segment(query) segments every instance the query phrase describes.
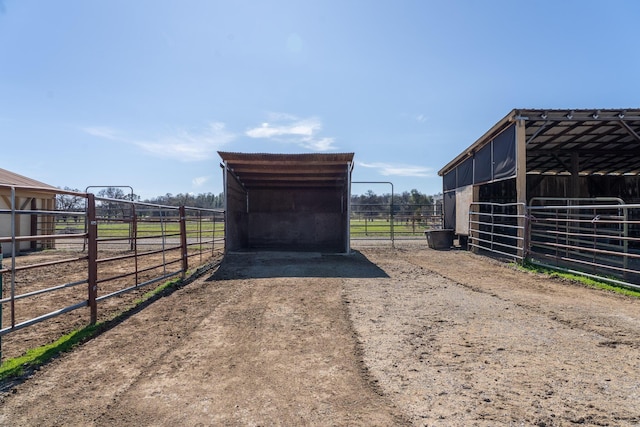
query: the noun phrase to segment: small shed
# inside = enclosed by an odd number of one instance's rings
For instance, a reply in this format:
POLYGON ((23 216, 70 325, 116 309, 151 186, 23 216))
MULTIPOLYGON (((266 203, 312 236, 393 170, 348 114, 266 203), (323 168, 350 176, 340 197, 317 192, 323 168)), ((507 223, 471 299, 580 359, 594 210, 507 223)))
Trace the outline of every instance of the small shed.
POLYGON ((351 180, 354 153, 289 154, 245 153, 218 152, 222 159, 226 216, 225 221, 226 247, 227 251, 258 250, 314 251, 340 253, 349 253, 349 221, 351 180))
MULTIPOLYGON (((12 237, 11 222, 12 195, 11 187, 15 187, 15 200, 14 204, 16 211, 51 211, 55 210, 55 187, 4 169, 0 168, 0 237, 12 237)), ((53 216, 44 214, 32 213, 28 214, 17 214, 15 222, 15 237, 24 236, 53 235, 55 226, 53 216)), ((39 240, 22 241, 17 244, 16 252, 43 249, 54 249, 54 239, 43 238, 39 240)), ((11 243, 1 243, 3 254, 10 254, 12 250, 11 243)))

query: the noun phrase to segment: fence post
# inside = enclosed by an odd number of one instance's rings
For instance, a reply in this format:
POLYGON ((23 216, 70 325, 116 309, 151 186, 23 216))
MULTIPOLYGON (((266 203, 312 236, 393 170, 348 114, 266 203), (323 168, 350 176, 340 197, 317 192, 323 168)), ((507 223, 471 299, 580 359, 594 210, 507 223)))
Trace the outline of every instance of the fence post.
POLYGON ((183 280, 186 275, 188 268, 188 261, 187 240, 186 217, 186 210, 184 206, 179 206, 180 228, 181 249, 182 259, 182 276, 183 280))
POLYGON ((131 224, 131 244, 134 255, 135 280, 135 284, 137 287, 139 283, 139 270, 138 261, 137 228, 138 218, 136 208, 134 203, 131 206, 132 211, 131 224))
MULTIPOLYGON (((0 299, 2 299, 3 295, 3 273, 0 273, 0 299)), ((0 242, 0 270, 4 269, 3 268, 3 260, 2 245, 0 242)), ((2 308, 3 304, 1 302, 0 304, 0 329, 2 329, 2 308)), ((0 365, 2 362, 2 336, 0 336, 0 365)))
POLYGON ((216 214, 214 211, 212 214, 213 227, 212 238, 212 246, 211 255, 213 256, 215 252, 215 248, 216 230, 216 214))
POLYGON ((521 263, 524 263, 527 255, 527 220, 526 203, 517 203, 516 208, 516 223, 517 227, 516 231, 516 235, 518 239, 516 239, 516 255, 521 257, 521 263))
POLYGON ((97 243, 98 231, 96 213, 95 196, 89 192, 87 195, 87 221, 88 263, 88 304, 90 311, 90 323, 94 325, 97 321, 97 256, 98 248, 97 243))
POLYGON ((525 226, 523 248, 524 246, 523 261, 523 265, 529 256, 531 249, 531 233, 532 223, 531 219, 532 215, 531 214, 530 207, 525 205, 524 208, 524 213, 525 217, 524 224, 525 226))

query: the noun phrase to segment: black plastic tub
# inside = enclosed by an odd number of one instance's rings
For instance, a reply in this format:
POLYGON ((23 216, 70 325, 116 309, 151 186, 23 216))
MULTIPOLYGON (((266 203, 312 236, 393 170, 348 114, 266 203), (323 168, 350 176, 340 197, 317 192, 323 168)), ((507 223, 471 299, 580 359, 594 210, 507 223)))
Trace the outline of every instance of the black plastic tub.
POLYGON ((443 229, 439 230, 429 230, 424 232, 426 236, 429 248, 441 250, 446 249, 450 249, 453 245, 453 236, 454 234, 452 229, 443 229))

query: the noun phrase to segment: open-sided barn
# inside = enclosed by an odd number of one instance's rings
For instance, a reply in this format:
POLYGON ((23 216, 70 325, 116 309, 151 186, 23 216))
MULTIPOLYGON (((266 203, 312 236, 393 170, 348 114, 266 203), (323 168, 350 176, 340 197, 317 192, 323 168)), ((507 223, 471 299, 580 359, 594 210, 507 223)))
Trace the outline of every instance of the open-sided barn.
POLYGON ((226 220, 225 219, 226 249, 232 251, 260 249, 279 250, 317 251, 343 253, 349 252, 349 213, 351 174, 353 167, 353 153, 331 154, 264 154, 218 152, 223 161, 226 220))
MULTIPOLYGON (((529 228, 529 224, 540 227, 544 225, 541 217, 549 217, 549 206, 602 205, 630 205, 640 203, 640 109, 545 110, 541 109, 514 109, 482 136, 440 170, 443 181, 445 228, 453 229, 463 242, 469 237, 479 246, 500 245, 512 235, 515 241, 507 245, 518 249, 514 252, 504 249, 508 253, 523 257, 527 246, 535 243, 540 234, 529 228), (499 214, 512 222, 496 231, 499 214)), ((589 215, 585 211, 570 208, 564 221, 563 236, 568 238, 585 232, 587 221, 613 232, 613 216, 620 217, 620 230, 616 235, 627 255, 629 247, 636 244, 634 218, 638 211, 631 207, 617 209, 618 214, 597 212, 595 207, 589 215)), ((597 248, 599 256, 609 256, 608 252, 616 252, 610 247, 597 248)), ((563 244, 568 253, 576 244, 567 243, 555 243, 556 252, 563 244)), ((554 233, 546 229, 544 247, 550 248, 550 236, 554 233)), ((592 241, 603 237, 591 230, 592 241)), ((625 270, 632 255, 625 256, 625 270)), ((556 228, 563 222, 555 218, 556 228)), ((555 230, 556 241, 561 233, 555 230)))
MULTIPOLYGON (((8 237, 12 236, 11 224, 12 186, 14 187, 14 204, 16 211, 55 210, 55 187, 27 177, 0 168, 0 218, 0 236, 8 237)), ((54 222, 51 216, 32 214, 16 214, 15 219, 15 237, 25 236, 52 235, 54 228, 54 222)), ((16 252, 31 250, 53 248, 53 240, 44 238, 39 240, 19 241, 16 245, 16 252)), ((12 251, 11 243, 1 243, 3 253, 8 254, 12 251)))

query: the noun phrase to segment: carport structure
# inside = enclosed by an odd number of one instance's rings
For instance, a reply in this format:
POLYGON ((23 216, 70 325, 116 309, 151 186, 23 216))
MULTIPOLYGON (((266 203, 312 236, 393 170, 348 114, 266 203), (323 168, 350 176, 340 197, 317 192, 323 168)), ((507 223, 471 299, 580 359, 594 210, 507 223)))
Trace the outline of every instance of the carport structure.
MULTIPOLYGON (((572 110, 546 109, 514 109, 482 136, 440 170, 443 181, 445 228, 453 229, 463 241, 470 236, 473 240, 473 223, 483 226, 480 214, 489 209, 512 221, 511 230, 501 228, 500 233, 517 236, 516 253, 520 258, 524 257, 527 237, 526 221, 536 215, 531 213, 533 206, 546 207, 550 205, 603 204, 603 200, 621 205, 640 203, 640 109, 578 109, 572 110)), ((633 220, 625 223, 625 240, 633 230, 633 220)), ((568 235, 579 233, 579 230, 567 232, 568 235)), ((582 221, 574 218, 575 223, 582 221)))
POLYGON ((247 153, 218 152, 222 159, 226 214, 225 227, 227 251, 258 250, 286 250, 349 253, 349 216, 352 166, 354 153, 290 154, 247 153))

